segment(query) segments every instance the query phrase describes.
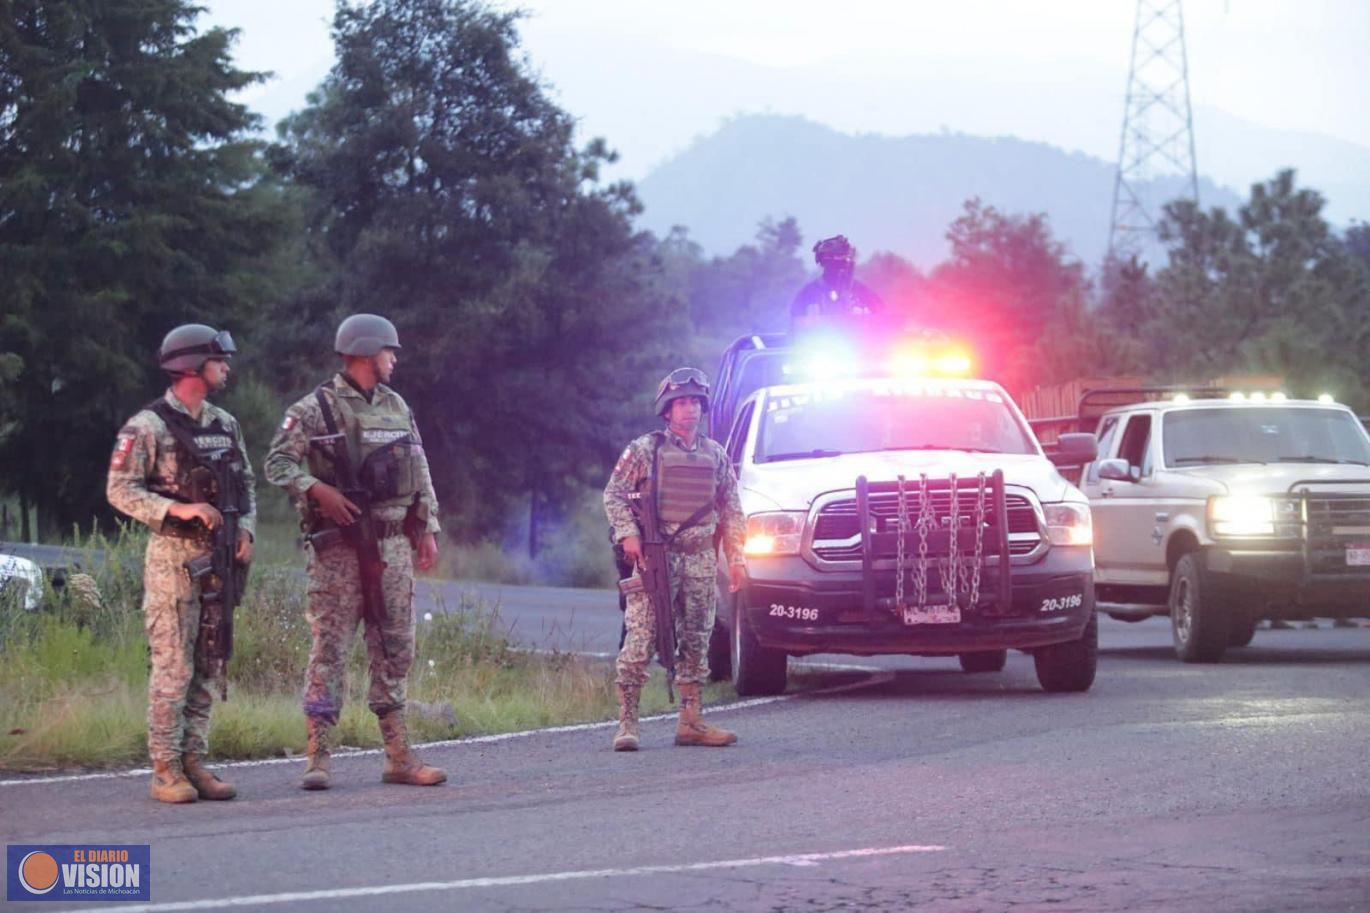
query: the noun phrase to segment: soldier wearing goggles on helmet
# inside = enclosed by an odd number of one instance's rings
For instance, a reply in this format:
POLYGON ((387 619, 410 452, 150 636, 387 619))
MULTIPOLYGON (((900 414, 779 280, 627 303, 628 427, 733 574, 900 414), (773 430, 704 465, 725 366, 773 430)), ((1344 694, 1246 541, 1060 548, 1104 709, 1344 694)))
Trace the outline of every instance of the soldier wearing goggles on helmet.
POLYGON ((882 300, 872 289, 853 278, 856 256, 856 250, 843 235, 839 235, 818 241, 813 248, 816 263, 821 267, 823 275, 802 287, 791 304, 791 332, 796 332, 846 318, 863 318, 881 314, 884 308, 882 300))
POLYGON ((143 608, 151 655, 147 720, 149 753, 153 767, 151 798, 172 804, 203 799, 232 799, 236 790, 203 767, 212 701, 210 659, 196 649, 201 620, 201 582, 186 575, 185 564, 210 552, 209 532, 223 523, 223 511, 233 508, 239 516, 235 561, 245 566, 252 558, 256 503, 253 474, 238 421, 229 413, 205 400, 208 395, 225 389, 230 372, 229 359, 237 351, 229 334, 201 324, 188 324, 168 332, 159 350, 159 364, 172 380, 165 394, 132 417, 119 431, 108 471, 107 499, 114 508, 152 529, 145 555, 143 608), (196 477, 212 464, 223 473, 233 492, 203 490, 196 477))
MULTIPOLYGON (((720 543, 729 566, 730 588, 737 592, 744 580, 743 538, 745 527, 734 469, 722 446, 698 431, 702 417, 708 411, 710 387, 702 371, 683 367, 669 374, 658 387, 654 408, 667 428, 638 437, 627 446, 613 471, 604 492, 605 509, 615 543, 620 544, 626 559, 640 569, 644 561, 642 531, 632 508, 633 495, 655 496, 661 536, 665 541, 673 614, 679 634, 675 664, 681 703, 676 745, 724 746, 737 741, 733 733, 707 725, 700 716, 700 689, 709 677, 707 652, 715 617, 717 552, 720 543)), ((627 633, 616 662, 620 719, 612 746, 619 752, 638 749, 638 705, 655 647, 655 622, 647 596, 640 588, 628 596, 625 617, 627 633)))

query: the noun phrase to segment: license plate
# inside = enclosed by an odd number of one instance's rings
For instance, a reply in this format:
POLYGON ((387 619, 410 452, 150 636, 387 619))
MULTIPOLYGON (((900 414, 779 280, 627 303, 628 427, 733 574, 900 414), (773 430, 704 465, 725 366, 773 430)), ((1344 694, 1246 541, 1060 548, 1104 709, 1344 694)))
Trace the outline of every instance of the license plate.
POLYGON ((907 625, 960 623, 961 619, 961 609, 956 606, 941 605, 919 608, 915 606, 907 606, 902 609, 902 622, 907 625))
POLYGON ((1346 547, 1346 562, 1348 566, 1370 566, 1370 543, 1355 543, 1346 547))

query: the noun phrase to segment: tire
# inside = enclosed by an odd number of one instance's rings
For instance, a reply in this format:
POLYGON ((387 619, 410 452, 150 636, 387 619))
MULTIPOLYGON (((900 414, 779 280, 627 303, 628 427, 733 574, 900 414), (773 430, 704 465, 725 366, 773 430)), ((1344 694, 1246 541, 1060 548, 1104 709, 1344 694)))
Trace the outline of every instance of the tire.
POLYGON ((1076 640, 1037 649, 1033 654, 1037 678, 1042 688, 1051 693, 1086 692, 1092 685, 1096 675, 1098 647, 1098 612, 1091 611, 1089 620, 1081 637, 1076 640))
POLYGON ((1257 619, 1250 617, 1234 617, 1229 620, 1228 643, 1228 648, 1238 648, 1248 646, 1252 641, 1258 624, 1257 619))
POLYGON ((728 680, 731 676, 732 666, 730 637, 728 630, 721 621, 716 619, 711 632, 708 650, 708 660, 710 671, 710 680, 716 682, 728 680))
POLYGON ((737 600, 734 595, 730 642, 731 646, 731 678, 738 696, 776 695, 783 693, 786 687, 788 656, 782 652, 765 648, 759 644, 737 600))
POLYGON ((1176 654, 1181 661, 1193 663, 1212 663, 1220 660, 1229 643, 1230 613, 1215 582, 1203 566, 1201 552, 1192 552, 1180 557, 1173 573, 1169 601, 1173 641, 1176 654))
POLYGON ((992 650, 958 654, 958 658, 962 669, 965 673, 990 673, 1002 671, 1006 663, 1007 650, 992 650))

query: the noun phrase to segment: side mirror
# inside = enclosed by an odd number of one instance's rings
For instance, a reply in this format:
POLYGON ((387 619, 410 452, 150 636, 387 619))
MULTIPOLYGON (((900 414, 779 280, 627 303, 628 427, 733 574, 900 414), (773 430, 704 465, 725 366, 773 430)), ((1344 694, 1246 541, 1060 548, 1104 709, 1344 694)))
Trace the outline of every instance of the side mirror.
POLYGON ((1100 462, 1099 466, 1098 475, 1101 480, 1128 482, 1135 481, 1131 467, 1127 461, 1122 459, 1109 459, 1100 462))
POLYGON ((1078 466, 1095 461, 1098 455, 1097 440, 1094 435, 1083 433, 1069 433, 1060 435, 1055 449, 1048 454, 1048 458, 1055 466, 1078 466))

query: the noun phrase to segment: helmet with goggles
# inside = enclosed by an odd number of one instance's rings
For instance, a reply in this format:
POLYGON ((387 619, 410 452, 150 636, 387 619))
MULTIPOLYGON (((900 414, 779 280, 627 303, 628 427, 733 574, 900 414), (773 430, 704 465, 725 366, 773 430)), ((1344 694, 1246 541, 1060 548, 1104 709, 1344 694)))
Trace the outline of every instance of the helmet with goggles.
POLYGON ((703 412, 708 412, 710 388, 707 378, 703 372, 696 368, 682 367, 673 371, 662 380, 658 387, 655 402, 655 413, 663 417, 670 408, 670 403, 676 398, 694 396, 701 397, 703 412))
POLYGON ((236 351, 230 332, 217 330, 204 324, 187 324, 175 328, 166 335, 159 350, 159 365, 164 370, 175 374, 199 372, 207 361, 217 358, 230 358, 236 351))

